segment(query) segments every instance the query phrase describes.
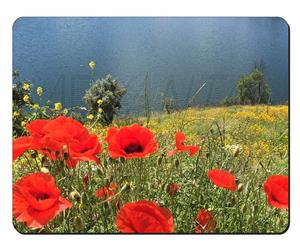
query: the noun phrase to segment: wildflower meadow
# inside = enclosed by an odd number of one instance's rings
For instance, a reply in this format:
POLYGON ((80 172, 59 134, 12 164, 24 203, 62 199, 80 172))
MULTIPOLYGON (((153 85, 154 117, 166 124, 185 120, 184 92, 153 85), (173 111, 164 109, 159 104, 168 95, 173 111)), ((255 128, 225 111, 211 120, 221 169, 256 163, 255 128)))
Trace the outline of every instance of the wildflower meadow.
MULTIPOLYGON (((60 103, 52 103, 45 105, 38 101, 47 90, 23 81, 21 85, 22 93, 20 100, 24 105, 13 111, 13 119, 15 126, 13 138, 13 224, 19 233, 194 233, 198 234, 215 233, 281 233, 287 230, 289 222, 288 159, 289 155, 288 142, 288 105, 239 105, 211 107, 189 107, 171 112, 151 112, 146 115, 125 118, 117 117, 109 124, 105 123, 109 119, 102 119, 109 112, 104 107, 107 100, 99 98, 92 103, 96 108, 96 112, 87 114, 85 119, 78 118, 60 103), (38 97, 34 100, 32 92, 38 97)), ((96 66, 95 62, 89 62, 92 71, 96 66)))

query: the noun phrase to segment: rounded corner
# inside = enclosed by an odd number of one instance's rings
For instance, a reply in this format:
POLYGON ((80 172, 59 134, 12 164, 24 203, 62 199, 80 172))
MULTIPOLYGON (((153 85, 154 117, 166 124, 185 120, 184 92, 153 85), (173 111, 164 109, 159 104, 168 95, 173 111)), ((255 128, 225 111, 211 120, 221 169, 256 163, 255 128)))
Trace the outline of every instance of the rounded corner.
POLYGON ((17 24, 23 20, 23 19, 27 19, 27 17, 23 16, 19 16, 21 17, 16 18, 13 23, 12 28, 13 32, 15 29, 17 24))
POLYGON ((11 219, 11 224, 13 228, 18 234, 22 235, 26 235, 26 233, 19 231, 16 226, 13 219, 12 221, 11 219))
POLYGON ((283 234, 287 233, 288 229, 289 231, 290 225, 290 221, 288 221, 288 223, 286 227, 283 231, 279 232, 280 235, 284 235, 283 234))
POLYGON ((280 16, 276 17, 276 18, 287 27, 287 30, 290 30, 290 28, 289 24, 285 18, 280 16))

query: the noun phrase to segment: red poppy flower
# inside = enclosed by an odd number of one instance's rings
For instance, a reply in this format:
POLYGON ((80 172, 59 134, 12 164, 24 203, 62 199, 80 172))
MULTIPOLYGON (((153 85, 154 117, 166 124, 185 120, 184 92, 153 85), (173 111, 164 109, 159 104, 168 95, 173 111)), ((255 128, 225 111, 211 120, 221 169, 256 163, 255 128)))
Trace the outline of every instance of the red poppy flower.
POLYGON ((116 220, 116 225, 119 231, 125 233, 171 233, 174 231, 174 227, 173 218, 169 210, 166 208, 159 207, 158 205, 150 201, 144 200, 139 201, 127 203, 119 210, 116 220))
POLYGON ((110 188, 104 187, 100 187, 96 192, 95 194, 96 198, 101 198, 105 197, 106 200, 108 200, 110 196, 114 195, 114 193, 112 189, 110 188))
POLYGON ((50 175, 42 173, 35 173, 24 177, 18 181, 13 185, 13 215, 17 222, 25 222, 29 228, 41 228, 47 224, 57 215, 61 212, 68 208, 69 208, 73 205, 64 198, 60 196, 60 191, 55 185, 55 179, 50 175))
POLYGON ((88 174, 87 174, 83 176, 83 182, 84 186, 87 186, 89 182, 90 177, 89 176, 88 174))
POLYGON ((55 152, 60 152, 65 145, 68 146, 72 143, 81 142, 84 138, 89 136, 87 129, 83 127, 81 123, 71 118, 69 118, 62 116, 60 116, 55 119, 51 120, 35 120, 28 124, 26 127, 28 131, 33 138, 32 145, 39 149, 43 149, 48 150, 55 152))
POLYGON ((71 143, 69 147, 69 153, 72 159, 76 161, 76 160, 89 161, 93 161, 97 163, 99 163, 99 159, 97 158, 97 154, 101 152, 102 152, 102 150, 100 144, 96 135, 90 135, 90 136, 86 138, 86 139, 79 143, 71 143))
POLYGON ((227 189, 232 191, 236 191, 237 187, 236 182, 236 178, 230 172, 221 170, 219 169, 213 169, 208 172, 208 176, 213 183, 219 187, 227 189))
POLYGON ((202 147, 194 146, 190 146, 192 145, 187 146, 183 144, 186 138, 184 134, 180 132, 176 132, 176 149, 173 150, 167 153, 167 156, 171 156, 175 153, 180 152, 184 152, 189 151, 190 156, 194 156, 201 148, 202 147))
POLYGON ((109 188, 114 191, 118 189, 118 184, 114 182, 112 182, 111 184, 110 182, 109 188))
POLYGON ((288 176, 282 175, 272 175, 274 176, 269 176, 265 183, 264 184, 264 190, 268 199, 268 202, 272 207, 284 209, 288 209, 288 176))
POLYGON ((210 212, 203 208, 198 212, 196 220, 197 222, 197 225, 195 231, 197 233, 205 233, 214 232, 214 230, 215 232, 216 222, 213 216, 210 212))
POLYGON ((20 137, 14 140, 13 143, 13 160, 17 159, 20 156, 26 151, 31 148, 31 144, 32 138, 28 136, 23 136, 25 137, 20 137))
POLYGON ((119 129, 115 128, 109 128, 107 135, 105 139, 108 143, 108 152, 112 158, 117 158, 121 157, 126 158, 143 158, 156 151, 157 151, 158 147, 157 142, 155 141, 153 133, 148 129, 141 126, 137 124, 132 125, 123 127, 119 129))
POLYGON ((15 140, 14 145, 14 160, 28 149, 39 150, 47 156, 57 160, 57 155, 61 159, 66 159, 67 165, 70 167, 76 167, 78 160, 99 162, 97 155, 102 152, 101 147, 96 135, 91 135, 85 127, 79 122, 71 118, 60 116, 53 120, 37 120, 33 121, 26 126, 31 138, 30 146, 27 142, 29 139, 22 141, 15 140), (15 150, 15 145, 17 146, 15 150))
POLYGON ((176 183, 171 183, 168 187, 167 192, 168 190, 169 195, 171 195, 171 196, 176 194, 178 192, 179 188, 178 184, 176 183))

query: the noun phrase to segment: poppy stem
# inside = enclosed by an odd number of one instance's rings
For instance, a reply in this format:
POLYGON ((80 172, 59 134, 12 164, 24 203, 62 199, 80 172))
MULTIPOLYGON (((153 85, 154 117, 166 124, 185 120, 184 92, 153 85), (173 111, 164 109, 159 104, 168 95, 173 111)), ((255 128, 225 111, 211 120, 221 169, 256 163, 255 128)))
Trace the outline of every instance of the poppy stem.
MULTIPOLYGON (((32 168, 33 168, 30 162, 28 157, 27 157, 25 153, 24 156, 28 163, 31 169, 32 168)), ((39 170, 39 169, 38 168, 38 170, 39 170)))
POLYGON ((200 155, 200 151, 202 150, 199 150, 197 154, 197 157, 195 165, 196 175, 198 172, 198 166, 200 155))
POLYGON ((143 184, 142 179, 142 171, 143 159, 141 159, 139 160, 138 169, 138 188, 139 186, 138 190, 139 190, 138 194, 142 193, 143 187, 142 182, 143 184))

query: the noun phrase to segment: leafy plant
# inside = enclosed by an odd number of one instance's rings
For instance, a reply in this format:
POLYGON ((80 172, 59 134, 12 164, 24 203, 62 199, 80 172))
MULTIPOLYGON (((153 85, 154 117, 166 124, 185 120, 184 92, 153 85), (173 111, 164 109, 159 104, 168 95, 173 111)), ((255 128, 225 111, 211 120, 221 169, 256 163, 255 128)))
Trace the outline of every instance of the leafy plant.
POLYGON ((169 97, 165 97, 162 101, 164 111, 165 111, 169 114, 170 114, 175 111, 175 101, 174 99, 169 97))
POLYGON ((258 68, 254 68, 252 72, 248 75, 244 75, 238 80, 237 85, 238 93, 241 104, 266 104, 270 102, 271 90, 267 82, 264 78, 264 75, 262 70, 258 68))
POLYGON ((108 125, 112 123, 115 114, 121 107, 121 99, 127 92, 126 88, 122 87, 119 82, 110 75, 105 76, 107 77, 93 81, 91 87, 86 92, 83 99, 87 107, 88 112, 95 117, 99 117, 100 122, 104 125, 108 125))
POLYGON ((222 101, 222 103, 221 104, 225 106, 230 106, 238 104, 238 97, 236 96, 226 96, 222 101))

